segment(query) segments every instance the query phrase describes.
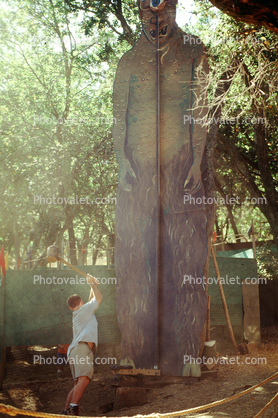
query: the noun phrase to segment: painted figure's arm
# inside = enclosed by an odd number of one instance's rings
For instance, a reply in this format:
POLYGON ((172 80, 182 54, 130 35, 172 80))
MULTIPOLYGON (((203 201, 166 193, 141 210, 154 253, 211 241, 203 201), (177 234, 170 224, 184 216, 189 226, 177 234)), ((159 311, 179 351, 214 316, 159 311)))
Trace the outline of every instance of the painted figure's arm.
POLYGON ((194 194, 201 188, 201 172, 200 167, 206 141, 207 133, 206 126, 204 126, 207 118, 208 109, 207 108, 207 101, 205 85, 205 76, 208 72, 208 65, 205 52, 202 44, 198 44, 196 47, 198 54, 193 63, 194 67, 193 73, 194 81, 193 88, 191 92, 192 101, 192 117, 191 121, 192 137, 192 141, 193 161, 184 184, 184 190, 189 194, 194 194))
POLYGON ((119 184, 124 190, 129 191, 131 190, 131 186, 126 181, 126 175, 128 172, 130 176, 136 178, 135 174, 125 154, 125 146, 127 142, 127 113, 129 96, 130 74, 130 66, 132 61, 128 59, 127 54, 119 61, 114 84, 113 98, 114 116, 113 134, 114 148, 118 164, 119 164, 119 184))

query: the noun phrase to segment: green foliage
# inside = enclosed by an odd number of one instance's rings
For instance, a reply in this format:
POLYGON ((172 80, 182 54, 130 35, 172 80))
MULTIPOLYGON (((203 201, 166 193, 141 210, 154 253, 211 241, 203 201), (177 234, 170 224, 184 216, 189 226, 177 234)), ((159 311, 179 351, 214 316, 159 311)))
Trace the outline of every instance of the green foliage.
POLYGON ((138 16, 139 14, 137 4, 132 0, 127 0, 123 1, 119 0, 108 0, 104 1, 94 0, 84 0, 80 1, 70 0, 66 0, 66 2, 68 9, 75 13, 80 12, 82 13, 82 27, 86 35, 90 36, 96 32, 96 30, 108 33, 110 37, 116 34, 118 42, 127 42, 132 45, 135 41, 140 31, 141 25, 138 16))
POLYGON ((256 249, 258 267, 258 271, 261 276, 271 280, 277 280, 278 278, 277 272, 278 270, 278 254, 276 246, 269 244, 265 244, 265 245, 256 249))
POLYGON ((117 170, 112 143, 112 87, 117 58, 105 36, 100 33, 92 40, 84 37, 81 29, 69 19, 68 11, 64 4, 43 0, 36 3, 25 1, 11 3, 1 11, 0 25, 4 29, 1 33, 1 96, 0 100, 1 118, 0 132, 1 150, 0 158, 1 170, 0 192, 4 198, 1 203, 1 228, 0 235, 4 240, 5 250, 15 250, 15 240, 19 248, 18 255, 25 257, 29 247, 33 246, 32 254, 33 259, 43 252, 47 246, 56 242, 61 243, 62 237, 67 238, 67 231, 73 227, 76 244, 95 248, 106 244, 101 238, 114 233, 114 214, 117 183, 116 174, 117 170), (75 197, 87 199, 85 204, 65 204, 63 200, 75 197), (106 200, 112 199, 110 203, 96 204, 95 198, 106 200), (104 49, 107 54, 106 60, 101 54, 104 49), (47 199, 52 204, 44 203, 47 199), (104 62, 109 60, 109 66, 104 62), (57 203, 58 197, 62 203, 57 203))
MULTIPOLYGON (((259 123, 264 124, 265 146, 265 155, 264 160, 270 168, 276 196, 278 201, 278 175, 277 158, 278 146, 277 142, 278 134, 277 126, 278 118, 277 108, 278 104, 277 97, 278 80, 277 71, 277 48, 278 42, 277 35, 268 31, 264 28, 256 28, 242 22, 238 22, 217 10, 207 1, 196 1, 195 4, 198 20, 194 27, 188 26, 187 31, 198 35, 205 44, 210 70, 210 74, 205 86, 208 91, 211 119, 215 116, 216 109, 221 105, 221 117, 219 127, 219 134, 224 142, 226 137, 236 145, 237 154, 229 152, 228 147, 216 145, 217 151, 215 161, 217 176, 220 180, 218 190, 229 197, 238 197, 241 205, 232 205, 230 215, 225 207, 218 207, 217 214, 219 224, 225 225, 223 235, 233 238, 236 231, 231 226, 230 217, 233 216, 240 234, 246 229, 245 223, 250 226, 252 218, 256 224, 256 228, 261 238, 271 238, 268 233, 273 232, 276 221, 272 221, 271 228, 267 225, 267 221, 273 220, 271 213, 278 211, 274 203, 269 202, 258 210, 259 205, 244 205, 245 198, 260 195, 266 198, 266 188, 270 186, 263 176, 262 155, 257 152, 255 126, 259 123), (220 96, 216 96, 221 80, 227 81, 230 85, 220 96), (250 177, 234 167, 247 164, 250 177), (235 158, 240 162, 238 166, 235 158)), ((217 119, 212 122, 217 124, 217 119)))
MULTIPOLYGON (((0 237, 6 249, 25 259, 31 246, 33 258, 39 255, 51 244, 71 241, 71 250, 83 246, 94 250, 106 245, 105 237, 114 235, 114 202, 117 186, 117 168, 112 143, 113 110, 112 105, 112 86, 118 60, 135 41, 141 28, 136 1, 107 0, 103 2, 92 0, 73 1, 53 0, 14 0, 4 3, 0 11, 0 51, 1 55, 0 76, 0 164, 1 168, 0 237), (76 197, 89 199, 90 204, 65 204, 64 200, 76 197), (56 199, 56 203, 42 204, 36 197, 56 199), (95 204, 95 198, 108 199, 107 203, 95 204), (63 203, 57 203, 59 197, 63 203)), ((277 162, 277 36, 264 29, 259 29, 233 20, 212 7, 208 1, 196 2, 197 23, 193 26, 186 24, 186 32, 199 35, 205 44, 210 68, 208 95, 212 109, 219 80, 224 72, 231 69, 231 62, 236 58, 246 71, 235 71, 231 86, 222 99, 222 119, 237 118, 237 124, 220 123, 220 133, 233 141, 239 153, 246 161, 257 188, 264 197, 265 193, 255 145, 254 128, 246 119, 253 116, 259 108, 267 120, 267 156, 276 188, 278 183, 277 162)), ((230 208, 239 232, 244 234, 253 220, 256 231, 260 231, 261 239, 269 238, 270 230, 265 217, 257 208, 243 203, 246 197, 252 197, 244 179, 234 168, 234 162, 230 155, 220 152, 214 162, 221 181, 221 192, 230 197, 239 196, 241 203, 230 208)), ((223 224, 223 235, 233 237, 236 232, 232 229, 227 208, 218 206, 218 224, 223 224)))

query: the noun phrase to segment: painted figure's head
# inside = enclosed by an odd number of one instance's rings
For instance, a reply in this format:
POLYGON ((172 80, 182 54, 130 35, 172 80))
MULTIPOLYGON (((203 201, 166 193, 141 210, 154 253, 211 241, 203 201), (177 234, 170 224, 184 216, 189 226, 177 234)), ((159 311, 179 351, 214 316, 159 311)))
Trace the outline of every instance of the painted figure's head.
POLYGON ((156 43, 157 31, 157 24, 156 26, 157 17, 158 15, 159 31, 159 43, 167 43, 171 35, 172 37, 173 30, 176 25, 175 19, 176 15, 176 10, 177 0, 137 0, 138 5, 140 14, 140 18, 142 22, 142 28, 148 40, 152 43, 156 43))

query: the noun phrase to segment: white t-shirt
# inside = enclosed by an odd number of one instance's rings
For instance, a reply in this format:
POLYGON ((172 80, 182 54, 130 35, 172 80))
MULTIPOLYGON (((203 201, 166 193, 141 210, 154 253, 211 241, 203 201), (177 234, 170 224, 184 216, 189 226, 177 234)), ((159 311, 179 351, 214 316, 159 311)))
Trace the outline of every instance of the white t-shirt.
POLYGON ((69 356, 71 349, 78 345, 79 342, 93 342, 97 347, 98 341, 98 324, 96 318, 94 314, 95 310, 98 308, 98 304, 95 298, 92 299, 76 311, 73 312, 73 338, 72 342, 68 348, 67 355, 69 356))

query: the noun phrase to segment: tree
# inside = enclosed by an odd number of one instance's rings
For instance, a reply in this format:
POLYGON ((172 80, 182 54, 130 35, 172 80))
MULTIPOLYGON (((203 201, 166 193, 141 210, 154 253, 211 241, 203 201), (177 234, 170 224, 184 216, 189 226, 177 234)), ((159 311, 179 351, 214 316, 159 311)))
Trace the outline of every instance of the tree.
POLYGON ((55 4, 52 0, 35 2, 14 2, 11 9, 7 6, 1 15, 2 64, 0 69, 1 75, 1 113, 0 138, 3 145, 0 157, 2 175, 1 192, 5 199, 1 203, 1 235, 8 250, 15 250, 15 258, 28 252, 32 246, 32 259, 44 252, 47 246, 56 242, 59 246, 63 238, 68 238, 72 264, 77 264, 76 248, 83 245, 100 246, 103 235, 113 234, 113 204, 97 204, 95 198, 115 198, 116 190, 115 162, 111 136, 112 120, 111 91, 113 68, 113 59, 109 68, 100 61, 99 54, 107 39, 96 36, 92 41, 83 37, 78 27, 70 22, 67 8, 63 3, 55 4), (85 203, 80 204, 80 198, 87 199, 85 203), (96 193, 93 199, 92 190, 96 193))
MULTIPOLYGON (((278 244, 277 225, 278 202, 277 185, 277 89, 278 81, 277 74, 276 55, 277 37, 266 30, 256 30, 248 25, 236 22, 222 14, 207 9, 206 4, 202 4, 201 8, 197 11, 200 18, 194 30, 205 43, 210 67, 210 75, 204 83, 204 91, 209 91, 210 110, 208 126, 209 130, 207 148, 210 163, 214 153, 214 165, 218 170, 217 176, 213 174, 214 168, 210 165, 210 172, 204 169, 203 174, 204 182, 210 182, 208 189, 212 191, 216 180, 220 194, 225 185, 225 192, 229 191, 229 198, 242 193, 228 186, 232 184, 232 179, 236 178, 241 190, 246 190, 247 194, 260 209, 269 222, 274 239, 278 244), (228 168, 230 172, 229 183, 223 173, 223 167, 225 172, 228 168), (211 20, 216 18, 213 32, 206 29, 212 25, 211 20), (217 153, 212 152, 216 148, 217 153)), ((193 32, 193 27, 188 29, 193 32)))
MULTIPOLYGON (((141 28, 140 22, 138 18, 138 8, 136 3, 132 0, 106 0, 105 2, 98 0, 84 0, 80 1, 74 0, 66 0, 66 3, 72 12, 83 11, 83 26, 87 35, 93 33, 96 27, 100 30, 107 30, 108 27, 111 33, 117 36, 119 42, 126 41, 132 46, 135 41, 137 36, 141 28), (113 17, 113 21, 111 23, 111 17, 113 17)), ((111 46, 107 42, 104 52, 109 54, 111 51, 111 46)))
POLYGON ((275 0, 209 0, 213 5, 236 20, 246 23, 258 26, 265 26, 268 30, 273 32, 278 33, 278 6, 275 0))

